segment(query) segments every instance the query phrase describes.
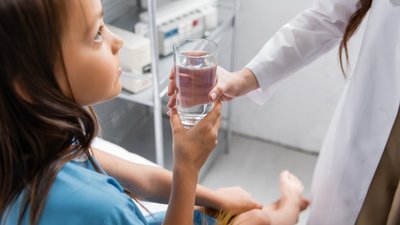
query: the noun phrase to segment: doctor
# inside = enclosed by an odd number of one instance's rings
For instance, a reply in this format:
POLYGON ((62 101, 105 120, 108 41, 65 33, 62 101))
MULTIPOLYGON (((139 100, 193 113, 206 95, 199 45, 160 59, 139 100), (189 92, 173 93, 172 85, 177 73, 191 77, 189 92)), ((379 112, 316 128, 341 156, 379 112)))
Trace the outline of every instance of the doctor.
POLYGON ((347 43, 369 10, 369 18, 357 64, 352 74, 347 74, 347 83, 342 97, 335 112, 318 160, 313 180, 311 210, 308 225, 393 224, 400 224, 400 189, 399 185, 400 169, 400 118, 399 114, 400 92, 400 6, 400 0, 327 0, 315 0, 312 8, 306 10, 280 29, 265 45, 250 63, 240 71, 230 73, 219 67, 217 87, 209 94, 211 99, 220 98, 227 100, 249 93, 260 100, 266 101, 283 79, 333 48, 339 45, 340 52, 344 53, 342 69, 345 65, 347 52, 347 43))

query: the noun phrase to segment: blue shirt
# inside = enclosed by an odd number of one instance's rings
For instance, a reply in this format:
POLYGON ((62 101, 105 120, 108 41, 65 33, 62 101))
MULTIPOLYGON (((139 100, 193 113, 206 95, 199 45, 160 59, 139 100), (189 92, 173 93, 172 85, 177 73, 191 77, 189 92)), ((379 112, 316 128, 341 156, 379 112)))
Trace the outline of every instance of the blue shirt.
MULTIPOLYGON (((89 160, 81 160, 81 162, 73 161, 66 163, 57 175, 55 181, 50 190, 44 209, 40 218, 39 225, 142 225, 161 225, 165 216, 165 212, 161 212, 144 218, 138 207, 134 202, 124 191, 121 185, 113 178, 107 175, 98 173, 91 164, 89 160)), ((0 215, 0 224, 13 225, 17 225, 22 199, 22 194, 8 209, 4 216, 0 215)), ((212 225, 216 223, 215 219, 198 211, 194 211, 194 224, 197 225, 205 224, 212 225)), ((30 225, 29 220, 29 211, 26 211, 21 225, 30 225)))
MULTIPOLYGON (((39 222, 40 225, 102 225, 143 225, 148 224, 137 206, 129 196, 125 194, 120 184, 112 177, 96 172, 88 160, 83 162, 70 162, 65 164, 56 177, 55 181, 52 186, 39 222)), ((9 208, 2 219, 4 224, 16 225, 18 221, 18 217, 21 206, 22 198, 22 194, 9 208)), ((22 225, 29 225, 29 212, 28 210, 23 219, 22 225)))

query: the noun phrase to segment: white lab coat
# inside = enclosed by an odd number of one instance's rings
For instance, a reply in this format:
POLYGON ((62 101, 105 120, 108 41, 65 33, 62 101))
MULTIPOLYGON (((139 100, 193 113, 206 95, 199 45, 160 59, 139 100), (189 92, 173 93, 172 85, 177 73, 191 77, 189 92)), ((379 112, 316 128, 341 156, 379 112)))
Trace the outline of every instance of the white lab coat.
MULTIPOLYGON (((353 73, 346 84, 343 95, 338 104, 320 154, 314 174, 312 188, 312 202, 308 225, 350 225, 355 223, 387 141, 394 121, 399 109, 400 97, 400 7, 395 7, 390 0, 374 0, 369 15, 358 60, 353 73)), ((284 78, 329 50, 333 47, 338 47, 349 18, 359 7, 358 0, 316 0, 312 8, 303 12, 277 32, 265 45, 252 61, 246 66, 255 73, 261 88, 253 93, 266 100, 284 78)))

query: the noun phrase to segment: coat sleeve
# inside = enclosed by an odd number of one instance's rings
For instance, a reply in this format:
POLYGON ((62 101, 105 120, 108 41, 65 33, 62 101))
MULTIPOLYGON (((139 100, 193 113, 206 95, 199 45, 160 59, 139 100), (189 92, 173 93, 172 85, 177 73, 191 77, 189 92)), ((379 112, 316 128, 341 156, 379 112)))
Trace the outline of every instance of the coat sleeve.
POLYGON ((261 88, 249 94, 257 102, 261 104, 265 102, 268 96, 276 89, 276 85, 280 83, 280 81, 311 62, 319 56, 327 52, 340 42, 351 16, 360 7, 359 0, 315 0, 312 7, 304 11, 298 15, 276 32, 251 61, 246 65, 255 75, 261 88))

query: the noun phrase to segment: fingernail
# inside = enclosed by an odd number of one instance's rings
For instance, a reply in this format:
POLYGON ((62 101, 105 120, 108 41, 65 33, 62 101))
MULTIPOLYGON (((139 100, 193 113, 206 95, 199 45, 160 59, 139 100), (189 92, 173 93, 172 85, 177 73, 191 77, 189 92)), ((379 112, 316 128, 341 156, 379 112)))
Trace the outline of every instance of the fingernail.
POLYGON ((215 92, 211 93, 210 97, 211 95, 211 100, 214 101, 215 101, 216 97, 217 99, 217 94, 215 92))
POLYGON ((170 116, 170 111, 167 111, 167 115, 170 116))

